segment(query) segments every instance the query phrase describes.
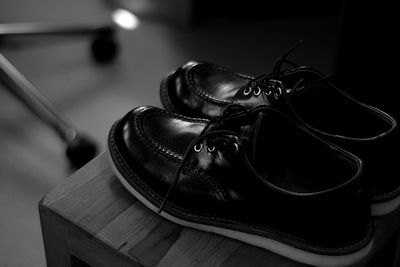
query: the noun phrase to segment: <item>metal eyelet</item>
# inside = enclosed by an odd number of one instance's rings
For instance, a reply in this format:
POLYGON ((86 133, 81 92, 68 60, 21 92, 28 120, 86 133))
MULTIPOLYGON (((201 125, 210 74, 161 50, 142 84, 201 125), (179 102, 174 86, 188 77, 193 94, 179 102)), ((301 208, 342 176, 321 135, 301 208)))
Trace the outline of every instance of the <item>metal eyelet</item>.
POLYGON ((255 96, 256 96, 260 95, 261 91, 261 89, 258 85, 255 90, 253 92, 255 96))
POLYGON ((246 87, 243 92, 244 95, 246 96, 250 94, 252 90, 251 87, 246 87))
POLYGON ((239 146, 235 141, 233 144, 233 149, 234 147, 233 153, 235 153, 239 151, 239 146))
POLYGON ((208 146, 207 149, 208 152, 211 153, 215 151, 215 146, 208 146))
POLYGON ((268 90, 264 91, 265 95, 269 96, 272 92, 273 87, 272 86, 270 83, 267 87, 267 89, 268 90))
POLYGON ((194 151, 198 153, 203 149, 203 144, 201 143, 197 144, 194 146, 194 151))
POLYGON ((275 99, 279 99, 278 98, 282 93, 282 88, 281 87, 277 87, 276 90, 276 92, 274 94, 275 99))

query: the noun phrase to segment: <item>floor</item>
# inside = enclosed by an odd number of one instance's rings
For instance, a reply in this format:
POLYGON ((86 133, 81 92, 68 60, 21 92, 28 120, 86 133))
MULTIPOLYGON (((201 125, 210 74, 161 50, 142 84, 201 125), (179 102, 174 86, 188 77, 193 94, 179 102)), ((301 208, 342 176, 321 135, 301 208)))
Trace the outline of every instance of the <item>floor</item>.
MULTIPOLYGON (((301 64, 313 66, 327 73, 334 71, 340 19, 334 17, 283 19, 276 18, 262 21, 232 21, 214 18, 207 20, 196 29, 185 29, 146 20, 134 31, 118 30, 118 38, 121 48, 119 58, 112 65, 97 65, 92 61, 88 52, 88 40, 84 38, 55 40, 48 38, 35 38, 5 41, 0 51, 69 118, 77 128, 93 137, 103 151, 108 131, 112 123, 131 109, 140 105, 161 106, 158 89, 161 78, 173 69, 191 59, 210 61, 246 73, 256 75, 271 71, 273 63, 291 45, 303 38, 306 43, 294 53, 291 59, 301 64)), ((35 117, 0 84, 0 266, 46 266, 37 206, 41 198, 71 173, 64 152, 63 145, 54 133, 35 117)), ((46 21, 103 22, 108 20, 108 11, 96 1, 58 1, 45 0, 35 1, 35 5, 27 0, 1 0, 0 5, 0 23, 24 21, 46 21)))

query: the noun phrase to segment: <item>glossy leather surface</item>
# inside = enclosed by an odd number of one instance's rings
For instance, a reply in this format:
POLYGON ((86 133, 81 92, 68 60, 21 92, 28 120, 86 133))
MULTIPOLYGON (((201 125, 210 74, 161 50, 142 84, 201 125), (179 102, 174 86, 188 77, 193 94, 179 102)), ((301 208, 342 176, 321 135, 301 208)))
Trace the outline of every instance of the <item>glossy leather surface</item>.
POLYGON ((135 109, 114 125, 109 136, 109 149, 115 165, 133 187, 157 207, 161 205, 168 191, 177 179, 176 175, 183 160, 182 171, 166 203, 164 211, 174 216, 187 220, 265 236, 281 241, 308 251, 325 254, 345 254, 358 249, 368 242, 371 232, 369 221, 369 207, 366 194, 362 187, 361 170, 361 161, 353 155, 321 140, 296 124, 288 117, 277 111, 267 108, 253 112, 243 118, 239 116, 210 122, 200 119, 194 119, 170 113, 154 107, 141 107, 135 109), (209 122, 203 135, 207 136, 192 144, 201 133, 209 122))
POLYGON ((238 90, 247 84, 250 79, 243 75, 233 73, 217 67, 209 69, 202 66, 194 62, 189 62, 183 66, 175 73, 170 85, 168 85, 176 89, 168 93, 175 95, 172 98, 180 100, 173 104, 175 108, 183 111, 187 115, 195 117, 207 117, 209 118, 221 115, 226 105, 232 102, 232 100, 238 90), (196 75, 192 75, 192 70, 195 70, 196 75))
MULTIPOLYGON (((161 99, 166 109, 185 115, 207 118, 212 118, 220 115, 226 105, 232 103, 239 103, 249 108, 259 105, 266 105, 279 110, 287 114, 316 134, 354 153, 364 160, 366 167, 367 179, 373 192, 373 202, 384 202, 394 198, 400 194, 400 180, 396 161, 399 144, 399 135, 397 123, 390 115, 376 108, 360 102, 356 100, 341 90, 321 73, 314 69, 306 67, 299 67, 288 70, 282 72, 278 80, 282 83, 283 92, 277 99, 271 94, 267 96, 264 91, 259 94, 257 88, 251 85, 253 78, 210 63, 192 61, 179 68, 174 74, 166 78, 161 88, 161 99), (247 94, 250 88, 251 92, 247 94)), ((272 79, 272 75, 264 75, 267 81, 272 79)))

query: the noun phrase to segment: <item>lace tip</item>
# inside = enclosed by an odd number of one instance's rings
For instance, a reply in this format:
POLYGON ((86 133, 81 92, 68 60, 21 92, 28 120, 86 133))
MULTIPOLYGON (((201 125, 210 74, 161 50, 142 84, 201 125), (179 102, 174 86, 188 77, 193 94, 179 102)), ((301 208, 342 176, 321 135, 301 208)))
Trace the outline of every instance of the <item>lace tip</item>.
POLYGON ((292 51, 296 49, 303 44, 304 44, 304 40, 302 39, 300 40, 296 43, 289 49, 285 55, 286 55, 285 57, 291 53, 292 51))
POLYGON ((286 57, 301 45, 305 42, 303 41, 305 40, 301 39, 291 47, 284 53, 282 57, 281 57, 277 60, 273 69, 273 77, 276 78, 278 77, 280 72, 282 63, 285 61, 286 57))

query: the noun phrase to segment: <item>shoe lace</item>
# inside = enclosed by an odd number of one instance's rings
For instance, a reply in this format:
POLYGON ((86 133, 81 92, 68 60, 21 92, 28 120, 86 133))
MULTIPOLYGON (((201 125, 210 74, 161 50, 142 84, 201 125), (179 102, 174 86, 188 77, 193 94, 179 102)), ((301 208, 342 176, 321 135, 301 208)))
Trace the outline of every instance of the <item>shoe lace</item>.
POLYGON ((296 91, 296 90, 322 82, 327 80, 331 80, 335 75, 336 74, 329 74, 320 78, 306 82, 304 82, 304 78, 301 79, 293 86, 292 91, 296 91))
MULTIPOLYGON (((173 182, 168 189, 167 193, 164 197, 160 206, 158 212, 161 213, 169 199, 171 194, 175 188, 179 181, 181 174, 186 163, 189 157, 190 152, 193 150, 198 153, 203 149, 203 141, 204 139, 211 144, 207 149, 209 153, 213 153, 218 145, 215 141, 213 142, 207 141, 207 138, 211 140, 213 136, 224 135, 230 135, 237 136, 237 133, 231 130, 221 129, 209 129, 214 125, 220 125, 226 123, 230 120, 241 119, 255 112, 259 112, 257 108, 250 111, 241 105, 237 104, 229 104, 224 110, 222 115, 210 120, 206 125, 201 132, 189 145, 186 149, 183 155, 182 160, 180 164, 174 177, 173 182)), ((236 141, 233 145, 234 152, 239 151, 239 147, 236 141)), ((222 144, 226 147, 226 143, 222 144)))
POLYGON ((286 59, 289 55, 290 54, 301 45, 304 43, 304 40, 300 40, 286 51, 276 62, 274 65, 273 69, 272 76, 274 79, 278 79, 281 73, 283 63, 287 63, 293 66, 294 67, 298 67, 298 65, 286 59))

